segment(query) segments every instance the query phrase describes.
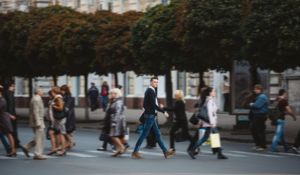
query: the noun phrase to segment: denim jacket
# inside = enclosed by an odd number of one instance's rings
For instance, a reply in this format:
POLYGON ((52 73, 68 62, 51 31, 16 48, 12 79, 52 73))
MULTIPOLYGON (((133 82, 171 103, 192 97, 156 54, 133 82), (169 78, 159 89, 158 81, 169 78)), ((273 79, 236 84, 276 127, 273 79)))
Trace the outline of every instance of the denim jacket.
POLYGON ((252 115, 253 117, 258 116, 264 116, 268 114, 268 110, 269 104, 268 99, 264 92, 261 92, 261 94, 259 94, 256 98, 254 103, 250 106, 252 110, 252 115))

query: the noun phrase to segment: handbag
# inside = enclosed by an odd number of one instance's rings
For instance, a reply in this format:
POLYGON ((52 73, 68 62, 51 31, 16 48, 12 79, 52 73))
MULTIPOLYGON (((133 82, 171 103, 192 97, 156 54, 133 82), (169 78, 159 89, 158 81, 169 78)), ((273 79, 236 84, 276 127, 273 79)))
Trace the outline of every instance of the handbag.
POLYGON ((105 141, 106 135, 104 132, 101 132, 99 139, 101 141, 105 141))
POLYGON ((221 146, 220 136, 219 133, 215 133, 214 130, 213 131, 210 135, 211 141, 211 148, 220 148, 221 146))
POLYGON ((189 120, 190 123, 194 125, 197 125, 199 121, 197 117, 196 116, 196 111, 191 117, 189 120))
POLYGON ((207 105, 208 99, 205 104, 200 108, 198 113, 197 114, 197 118, 202 120, 208 123, 210 123, 209 116, 208 115, 207 108, 206 103, 207 105))
POLYGON ((67 115, 67 111, 64 105, 63 106, 63 110, 61 111, 54 110, 54 118, 58 120, 60 120, 66 117, 67 115))

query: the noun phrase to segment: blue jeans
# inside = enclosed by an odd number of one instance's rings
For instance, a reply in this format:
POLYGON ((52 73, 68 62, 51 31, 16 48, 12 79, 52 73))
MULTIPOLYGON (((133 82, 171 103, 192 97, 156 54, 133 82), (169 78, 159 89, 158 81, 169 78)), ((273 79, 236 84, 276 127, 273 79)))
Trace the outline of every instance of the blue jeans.
POLYGON ((2 142, 2 143, 4 146, 8 154, 9 152, 10 154, 11 148, 10 144, 9 144, 6 136, 5 135, 5 134, 0 133, 0 138, 2 142))
POLYGON ((155 117, 154 115, 150 115, 144 114, 145 122, 143 131, 137 142, 135 147, 134 152, 138 152, 140 147, 144 140, 147 136, 152 126, 153 126, 154 132, 155 130, 156 139, 159 145, 163 152, 165 152, 168 150, 165 147, 161 137, 161 133, 160 132, 157 123, 155 121, 155 117))
MULTIPOLYGON (((206 142, 209 137, 211 133, 212 129, 211 127, 207 127, 206 129, 205 127, 205 133, 203 137, 199 140, 196 142, 196 143, 189 151, 193 152, 200 146, 205 142, 206 142)), ((222 150, 221 148, 217 148, 218 150, 218 154, 219 156, 222 155, 222 150)), ((214 133, 219 133, 218 129, 217 128, 216 126, 214 130, 216 132, 214 133)))
POLYGON ((101 102, 103 106, 103 110, 106 111, 107 105, 107 101, 108 97, 106 96, 102 96, 101 98, 101 102))
POLYGON ((288 150, 289 149, 289 145, 286 142, 284 134, 284 129, 285 121, 280 119, 277 119, 276 124, 276 129, 275 134, 273 138, 272 145, 270 150, 273 151, 275 151, 278 143, 279 138, 280 138, 285 150, 288 150))

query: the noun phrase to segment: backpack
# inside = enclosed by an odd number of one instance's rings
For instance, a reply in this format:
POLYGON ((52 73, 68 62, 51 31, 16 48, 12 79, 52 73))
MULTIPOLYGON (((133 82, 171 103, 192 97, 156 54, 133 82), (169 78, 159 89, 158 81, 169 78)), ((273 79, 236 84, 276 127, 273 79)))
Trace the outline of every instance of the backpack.
POLYGON ((275 101, 268 107, 269 119, 273 121, 277 121, 275 120, 279 119, 280 116, 282 112, 280 112, 279 106, 279 102, 283 99, 279 99, 281 100, 275 101))

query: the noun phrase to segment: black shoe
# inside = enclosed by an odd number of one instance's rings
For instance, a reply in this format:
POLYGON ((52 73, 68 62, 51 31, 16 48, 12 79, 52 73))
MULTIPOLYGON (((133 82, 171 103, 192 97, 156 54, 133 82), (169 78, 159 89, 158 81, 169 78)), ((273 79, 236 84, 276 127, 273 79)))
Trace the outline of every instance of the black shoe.
POLYGON ((192 159, 196 159, 196 157, 195 157, 193 152, 189 151, 188 152, 188 153, 192 159))
POLYGON ((279 153, 280 151, 276 149, 271 151, 273 153, 279 153))
POLYGON ((15 145, 15 148, 21 148, 23 147, 19 144, 20 145, 15 145))
POLYGON ((106 151, 106 148, 101 148, 103 147, 96 149, 99 151, 106 151))
POLYGON ((149 149, 153 149, 153 147, 152 147, 148 145, 145 147, 143 148, 149 149))
POLYGON ((8 154, 5 156, 10 157, 17 157, 17 156, 16 152, 15 152, 11 154, 8 154))
POLYGON ((219 155, 218 158, 219 159, 228 159, 228 157, 227 157, 222 154, 223 155, 219 155))
POLYGON ((198 148, 194 151, 194 155, 198 155, 199 151, 200 153, 200 148, 198 148))
POLYGON ((126 147, 124 148, 129 148, 131 146, 127 143, 126 143, 122 145, 126 147))

